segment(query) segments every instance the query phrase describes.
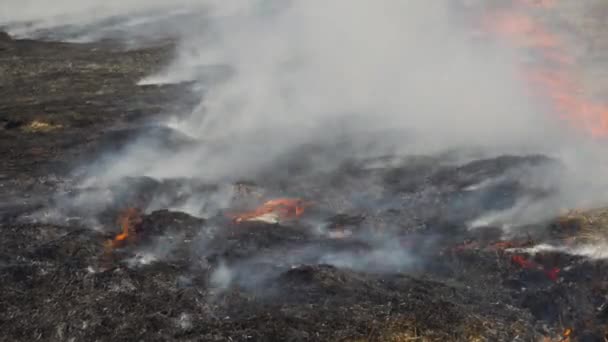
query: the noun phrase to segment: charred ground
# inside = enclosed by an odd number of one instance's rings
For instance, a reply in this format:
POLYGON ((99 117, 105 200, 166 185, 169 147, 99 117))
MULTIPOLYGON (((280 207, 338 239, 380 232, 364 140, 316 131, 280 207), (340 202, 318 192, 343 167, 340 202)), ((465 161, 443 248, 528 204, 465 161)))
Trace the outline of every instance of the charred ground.
MULTIPOLYGON (((466 224, 482 210, 503 209, 521 196, 542 197, 552 189, 534 189, 519 181, 528 168, 545 168, 549 173, 559 169, 559 163, 542 156, 506 156, 451 166, 438 157, 407 157, 392 166, 369 166, 378 161, 352 161, 332 172, 312 175, 293 169, 283 179, 261 176, 234 186, 249 193, 261 192, 301 196, 316 203, 303 220, 278 224, 260 223, 235 224, 223 214, 204 219, 171 210, 186 201, 175 191, 183 185, 200 194, 217 192, 218 185, 186 180, 125 179, 116 189, 109 189, 112 201, 94 217, 101 225, 93 228, 83 218, 87 213, 70 212, 75 219, 44 223, 31 215, 59 206, 91 189, 70 189, 72 168, 105 152, 121 148, 131 138, 145 134, 167 146, 179 139, 177 132, 146 126, 171 105, 192 98, 187 85, 137 86, 137 80, 159 68, 172 54, 171 44, 133 50, 117 49, 114 43, 74 44, 12 39, 4 34, 0 39, 0 118, 1 124, 0 221, 0 324, 2 341, 154 340, 259 340, 347 340, 398 341, 421 340, 560 340, 565 328, 572 328, 574 341, 603 341, 607 316, 608 278, 606 261, 593 261, 556 252, 513 259, 497 227, 469 231, 466 224), (168 200, 145 213, 137 223, 137 239, 123 248, 107 252, 106 242, 120 232, 115 220, 126 207, 149 208, 159 196, 168 200), (364 193, 358 205, 352 205, 352 193, 364 193), (146 260, 148 249, 163 258, 146 260), (489 186, 475 187, 487 180, 498 180, 489 186), (395 261, 387 261, 387 251, 396 255, 395 261), (546 275, 559 267, 556 277, 546 275)), ((508 247, 520 247, 577 233, 584 227, 578 220, 544 222, 513 234, 508 247)))

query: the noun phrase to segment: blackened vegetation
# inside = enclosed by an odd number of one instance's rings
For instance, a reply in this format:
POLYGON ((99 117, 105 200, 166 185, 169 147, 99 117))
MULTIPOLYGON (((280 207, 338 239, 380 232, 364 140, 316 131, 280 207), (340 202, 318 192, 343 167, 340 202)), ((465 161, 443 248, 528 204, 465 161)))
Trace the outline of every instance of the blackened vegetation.
MULTIPOLYGON (((452 165, 437 157, 407 157, 389 166, 381 161, 351 161, 333 171, 310 175, 300 165, 287 175, 264 172, 263 176, 237 186, 273 194, 302 197, 315 203, 301 220, 276 224, 253 222, 236 224, 222 213, 203 219, 169 209, 181 206, 192 195, 218 192, 219 186, 186 179, 129 178, 109 187, 110 201, 90 212, 71 205, 80 194, 97 194, 95 188, 64 191, 71 183, 67 171, 76 163, 104 151, 120 150, 129 139, 139 135, 169 149, 193 143, 186 138, 165 128, 141 129, 138 122, 156 115, 188 90, 185 85, 137 87, 136 80, 157 68, 171 53, 170 46, 124 51, 101 44, 78 45, 31 41, 14 41, 0 35, 0 67, 3 73, 0 95, 1 145, 0 196, 0 339, 7 341, 89 341, 243 340, 276 341, 374 340, 379 341, 439 340, 535 341, 545 337, 557 340, 566 328, 574 328, 574 340, 602 341, 607 314, 608 279, 606 261, 593 261, 556 252, 526 255, 514 262, 513 253, 497 244, 503 237, 499 226, 468 230, 466 224, 483 212, 511 207, 520 197, 541 198, 551 193, 551 189, 536 189, 524 180, 531 169, 558 170, 559 164, 543 156, 505 156, 452 165), (103 245, 121 231, 116 219, 128 206, 149 209, 139 224, 134 243, 109 251, 103 245), (102 229, 93 229, 83 220, 60 220, 52 224, 30 219, 41 209, 60 206, 66 216, 96 218, 102 229), (549 278, 546 271, 559 268, 557 280, 549 278), (62 195, 48 198, 60 188, 62 195)), ((535 224, 507 243, 512 247, 531 246, 548 235, 558 240, 578 232, 581 224, 557 222, 535 224)))
MULTIPOLYGON (((171 57, 172 49, 171 45, 155 46, 139 50, 123 51, 101 44, 73 44, 24 40, 14 41, 6 37, 0 40, 0 132, 2 161, 0 177, 28 182, 25 178, 26 173, 45 178, 68 169, 76 158, 90 155, 89 151, 108 139, 103 132, 107 129, 125 130, 142 119, 150 119, 163 110, 171 110, 170 103, 187 103, 193 100, 187 94, 189 89, 181 85, 153 86, 136 86, 137 82, 144 76, 159 69, 171 57)), ((15 192, 23 190, 23 184, 17 184, 15 192)))

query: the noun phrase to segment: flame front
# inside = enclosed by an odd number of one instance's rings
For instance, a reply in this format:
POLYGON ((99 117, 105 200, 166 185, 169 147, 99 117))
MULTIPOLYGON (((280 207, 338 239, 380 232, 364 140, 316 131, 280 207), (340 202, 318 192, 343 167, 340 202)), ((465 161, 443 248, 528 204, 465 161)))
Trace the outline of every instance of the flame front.
POLYGON ((121 228, 121 233, 115 236, 115 238, 107 241, 106 246, 109 250, 123 246, 127 241, 132 241, 136 237, 137 231, 137 227, 141 224, 142 220, 141 211, 136 208, 128 208, 119 214, 118 223, 121 228))
POLYGON ((292 219, 299 218, 304 212, 306 208, 311 204, 300 199, 284 198, 280 198, 267 201, 262 205, 252 211, 234 215, 232 215, 234 222, 239 223, 246 221, 266 221, 270 214, 275 220, 286 219, 292 219))
POLYGON ((557 34, 553 33, 540 21, 527 12, 534 7, 546 10, 554 8, 556 4, 556 0, 537 1, 533 0, 517 0, 511 8, 492 11, 484 17, 483 26, 488 31, 516 47, 530 50, 539 56, 543 65, 522 65, 523 76, 533 93, 539 95, 548 101, 551 109, 557 112, 561 118, 565 119, 573 125, 586 131, 594 137, 603 137, 608 136, 608 105, 604 103, 599 103, 585 95, 584 85, 577 76, 582 72, 576 68, 575 61, 576 59, 563 41, 557 34))

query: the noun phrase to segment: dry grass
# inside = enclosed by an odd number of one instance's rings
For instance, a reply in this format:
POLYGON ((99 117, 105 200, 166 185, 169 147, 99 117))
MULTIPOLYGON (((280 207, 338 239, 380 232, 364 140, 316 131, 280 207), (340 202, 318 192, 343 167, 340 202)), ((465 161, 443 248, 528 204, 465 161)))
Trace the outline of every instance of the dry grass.
POLYGON ((413 323, 405 320, 394 320, 384 324, 374 324, 371 326, 367 337, 363 338, 357 338, 347 341, 354 342, 409 342, 416 341, 425 342, 434 340, 427 337, 421 336, 413 323))
POLYGON ((36 120, 33 121, 27 125, 22 128, 23 131, 29 133, 40 133, 40 132, 44 133, 54 131, 63 128, 63 126, 59 124, 55 124, 36 120))
MULTIPOLYGON (((471 324, 467 324, 464 331, 460 330, 460 334, 446 335, 445 331, 438 332, 419 328, 415 321, 410 320, 401 318, 403 319, 393 319, 387 322, 381 323, 377 322, 372 324, 367 337, 353 339, 347 341, 354 342, 421 342, 444 341, 453 341, 457 340, 461 341, 480 342, 489 341, 482 334, 484 330, 484 326, 479 322, 475 322, 471 324)), ((455 326, 455 330, 459 329, 455 326)))
POLYGON ((592 243, 604 243, 608 242, 608 208, 600 208, 585 211, 573 210, 562 216, 558 219, 558 227, 566 229, 575 230, 575 239, 581 242, 592 243))

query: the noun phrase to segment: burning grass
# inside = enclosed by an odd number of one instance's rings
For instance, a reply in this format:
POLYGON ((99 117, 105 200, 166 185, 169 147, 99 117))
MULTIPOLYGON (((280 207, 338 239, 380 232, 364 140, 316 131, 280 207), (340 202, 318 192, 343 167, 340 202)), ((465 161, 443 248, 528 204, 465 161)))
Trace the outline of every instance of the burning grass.
MULTIPOLYGON (((257 208, 230 216, 237 224, 258 220, 257 230, 241 225, 248 234, 212 237, 194 245, 180 245, 179 252, 193 250, 200 254, 186 256, 178 260, 160 258, 145 267, 130 268, 123 263, 110 271, 89 271, 102 254, 122 250, 126 256, 132 243, 145 247, 144 238, 154 233, 166 234, 169 226, 186 236, 188 241, 202 231, 203 220, 162 210, 146 216, 136 208, 125 209, 118 217, 120 232, 111 238, 87 228, 75 228, 70 225, 3 224, 0 254, 0 323, 3 333, 0 340, 95 340, 101 338, 131 340, 314 340, 409 341, 458 340, 481 341, 537 340, 544 336, 550 341, 566 341, 583 336, 583 328, 559 336, 564 326, 587 320, 598 326, 605 324, 605 318, 597 317, 596 308, 605 301, 606 287, 596 286, 606 281, 606 261, 591 261, 580 258, 566 259, 559 269, 547 267, 541 258, 510 250, 531 246, 538 242, 529 239, 489 242, 475 240, 453 249, 458 253, 437 256, 434 250, 427 251, 433 263, 423 270, 424 274, 381 274, 372 276, 343 267, 310 266, 294 275, 279 268, 288 261, 271 259, 273 270, 280 273, 255 288, 234 286, 227 292, 218 294, 206 283, 220 259, 233 264, 272 252, 293 257, 301 246, 329 246, 341 250, 367 251, 366 241, 351 243, 358 235, 344 235, 340 227, 358 224, 363 219, 336 223, 338 241, 327 241, 308 235, 300 229, 279 229, 268 223, 297 220, 308 212, 309 202, 296 198, 278 198, 263 203, 257 208), (525 273, 536 273, 557 283, 526 278, 525 273), (259 289, 267 287, 275 291, 270 299, 259 289), (527 297, 534 299, 538 305, 529 305, 527 297)), ((606 241, 608 209, 572 212, 557 220, 562 240, 574 238, 586 241, 606 241)), ((423 215, 430 207, 450 204, 438 196, 437 201, 416 203, 414 197, 405 197, 415 208, 409 212, 390 209, 365 217, 366 225, 381 225, 383 219, 406 232, 410 227, 408 219, 418 214, 422 233, 434 234, 435 222, 423 215)), ((518 43, 534 49, 547 49, 546 57, 565 67, 569 56, 559 55, 559 44, 551 39, 552 32, 533 33, 539 26, 529 18, 510 23, 502 28, 521 38, 518 43)), ((574 99, 558 96, 563 90, 578 91, 579 82, 570 82, 571 72, 531 74, 530 81, 552 100, 564 100, 568 112, 581 107, 579 100, 589 100, 575 92, 574 99)), ((110 116, 102 108, 113 107, 120 116, 129 107, 117 100, 128 96, 117 91, 111 98, 115 106, 106 106, 103 98, 82 105, 82 115, 92 121, 110 116)), ((3 61, 46 61, 56 55, 62 57, 58 64, 63 65, 67 48, 44 52, 45 58, 21 59, 7 58, 3 61)), ((32 132, 43 132, 53 126, 42 121, 32 126, 32 132)), ((484 174, 463 169, 460 173, 481 182, 484 174)), ((445 184, 458 184, 454 170, 445 173, 445 184)), ((459 226, 456 221, 449 231, 450 243, 454 243, 459 226)), ((98 86, 94 70, 88 70, 91 90, 98 86)), ((76 141, 96 135, 85 127, 76 141)), ((412 250, 420 240, 412 239, 400 246, 412 250)), ((421 189, 431 185, 414 179, 412 188, 421 189)), ((411 176, 395 169, 395 178, 410 180, 411 176)), ((101 50, 83 60, 105 58, 101 50)), ((553 2, 519 1, 551 7, 553 2)), ((491 162, 474 166, 476 170, 485 170, 491 162)), ((29 170, 15 164, 20 176, 29 170)), ((39 134, 20 139, 39 139, 46 134, 39 134)), ((62 106, 73 108, 75 104, 61 100, 62 106)), ((66 121, 65 132, 72 130, 72 122, 66 121)), ((314 199, 319 198, 303 192, 292 191, 314 199)), ((27 185, 18 190, 36 192, 27 185)), ((241 190, 248 196, 252 193, 244 186, 241 190)), ((138 108, 138 112, 150 112, 149 108, 138 108)), ((121 77, 117 82, 130 85, 121 77)), ((13 132, 27 131, 21 126, 13 132)), ((45 81, 36 75, 36 83, 45 81)))
POLYGON ((515 264, 519 266, 523 269, 532 270, 536 270, 541 272, 545 274, 547 278, 554 282, 558 280, 559 274, 561 269, 556 267, 549 268, 524 257, 520 255, 513 255, 510 260, 515 264))
MULTIPOLYGON (((535 246, 535 242, 530 239, 525 240, 506 240, 485 244, 478 241, 471 241, 459 244, 451 248, 450 253, 455 254, 462 253, 467 251, 494 252, 498 253, 496 256, 503 257, 516 251, 526 250, 527 247, 535 246)), ((529 258, 521 254, 514 254, 516 255, 511 255, 509 259, 512 264, 517 266, 522 269, 535 272, 541 272, 551 281, 556 282, 559 278, 560 268, 556 267, 548 267, 529 258)))
POLYGON ((238 214, 234 214, 230 215, 235 223, 239 223, 257 221, 271 223, 278 223, 281 221, 297 219, 303 215, 306 208, 311 206, 312 204, 303 200, 295 198, 279 198, 277 199, 269 200, 254 210, 238 214))
POLYGON ((107 250, 110 252, 117 248, 124 247, 126 244, 135 242, 142 222, 142 213, 140 209, 134 208, 129 208, 120 213, 117 222, 121 228, 121 232, 112 239, 107 241, 105 245, 107 250))

